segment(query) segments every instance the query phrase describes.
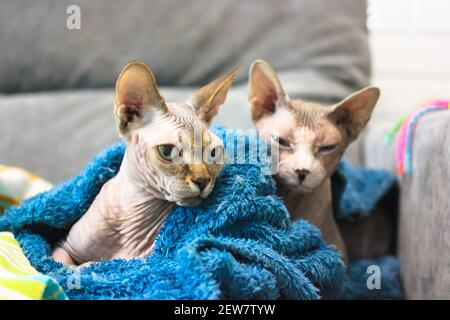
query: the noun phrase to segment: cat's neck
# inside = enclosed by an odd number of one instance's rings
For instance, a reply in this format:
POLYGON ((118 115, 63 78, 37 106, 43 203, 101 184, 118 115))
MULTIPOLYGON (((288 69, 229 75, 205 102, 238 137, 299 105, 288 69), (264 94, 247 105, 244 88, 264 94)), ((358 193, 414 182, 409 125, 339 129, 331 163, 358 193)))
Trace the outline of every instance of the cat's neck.
POLYGON ((104 194, 104 206, 101 211, 102 216, 111 228, 113 230, 119 231, 118 240, 122 246, 123 258, 148 255, 160 228, 171 211, 174 208, 175 204, 164 199, 161 193, 149 184, 144 172, 140 172, 138 167, 126 153, 124 159, 118 173, 102 191, 104 194))
POLYGON ((90 261, 98 261, 102 259, 144 257, 150 254, 160 228, 173 208, 175 204, 164 199, 158 191, 144 181, 145 173, 139 171, 137 164, 133 162, 133 157, 126 153, 119 170, 116 176, 104 184, 101 190, 89 209, 71 229, 66 239, 62 245, 76 263, 82 263, 90 261))
POLYGON ((332 204, 332 196, 331 179, 327 177, 321 184, 311 191, 307 193, 303 193, 293 190, 284 190, 281 188, 277 188, 278 195, 282 198, 284 203, 290 214, 293 221, 300 219, 305 219, 320 229, 324 240, 329 244, 333 244, 342 253, 344 261, 347 263, 347 251, 338 227, 334 218, 334 214, 332 204))
POLYGON ((326 216, 333 214, 332 209, 331 184, 329 177, 318 186, 309 192, 307 193, 303 193, 296 190, 285 190, 282 188, 278 188, 278 193, 282 198, 284 203, 291 215, 292 220, 296 220, 300 218, 307 219, 316 225, 320 225, 322 221, 326 219, 326 216))

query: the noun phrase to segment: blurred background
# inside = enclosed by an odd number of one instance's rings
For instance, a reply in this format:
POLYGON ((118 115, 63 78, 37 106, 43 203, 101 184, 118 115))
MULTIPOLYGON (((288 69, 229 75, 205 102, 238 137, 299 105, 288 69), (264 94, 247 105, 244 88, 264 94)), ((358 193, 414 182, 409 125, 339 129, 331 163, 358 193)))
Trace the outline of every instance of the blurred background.
MULTIPOLYGON (((432 99, 449 97, 450 82, 450 21, 447 16, 450 11, 450 1, 442 0, 368 0, 368 20, 369 38, 372 60, 372 83, 381 88, 381 96, 377 107, 374 112, 371 122, 364 138, 366 142, 365 146, 357 145, 352 146, 349 157, 354 163, 363 163, 368 167, 396 169, 393 155, 395 144, 386 146, 384 140, 387 131, 392 128, 399 119, 410 112, 419 105, 432 99)), ((450 130, 448 122, 443 119, 442 128, 437 130, 450 130)), ((431 117, 438 117, 441 115, 431 115, 431 117)))
POLYGON ((374 118, 379 121, 387 120, 398 116, 398 110, 403 110, 405 114, 418 104, 433 98, 448 98, 450 86, 450 21, 447 16, 450 11, 450 1, 442 0, 368 0, 368 25, 370 32, 370 41, 373 65, 372 82, 381 87, 382 93, 379 104, 387 107, 375 109, 374 118))
POLYGON ((450 11, 450 1, 444 0, 368 0, 368 25, 370 32, 370 41, 373 65, 373 82, 382 88, 381 104, 391 106, 390 110, 402 109, 406 112, 410 111, 412 106, 431 98, 442 97, 448 97, 450 88, 450 20, 448 15, 450 11))

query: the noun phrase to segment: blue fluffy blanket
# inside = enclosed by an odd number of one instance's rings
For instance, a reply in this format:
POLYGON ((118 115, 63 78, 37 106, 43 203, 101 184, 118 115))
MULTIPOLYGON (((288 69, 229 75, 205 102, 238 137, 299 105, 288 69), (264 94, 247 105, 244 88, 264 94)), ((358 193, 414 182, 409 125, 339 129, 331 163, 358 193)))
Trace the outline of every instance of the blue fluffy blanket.
MULTIPOLYGON (((87 210, 104 183, 113 177, 118 171, 125 149, 123 143, 116 143, 98 155, 80 174, 50 190, 24 202, 21 206, 12 208, 0 219, 0 230, 10 230, 16 235, 32 265, 39 271, 53 276, 63 287, 70 299, 304 299, 335 298, 401 298, 397 259, 388 257, 374 261, 361 261, 353 263, 346 272, 339 254, 324 243, 318 230, 306 221, 290 222, 287 211, 280 200, 275 195, 275 185, 270 176, 261 175, 260 164, 226 164, 211 196, 200 207, 190 208, 177 206, 167 219, 158 236, 154 252, 148 258, 127 260, 115 259, 93 264, 80 270, 62 265, 51 258, 51 245, 66 232, 75 221, 87 210), (367 285, 367 266, 374 264, 381 268, 381 289, 368 290, 367 285)), ((395 181, 387 172, 361 170, 342 163, 337 171, 346 179, 339 196, 338 204, 339 214, 345 216, 358 213, 367 214, 395 181)), ((216 133, 226 140, 224 128, 216 128, 216 133)))

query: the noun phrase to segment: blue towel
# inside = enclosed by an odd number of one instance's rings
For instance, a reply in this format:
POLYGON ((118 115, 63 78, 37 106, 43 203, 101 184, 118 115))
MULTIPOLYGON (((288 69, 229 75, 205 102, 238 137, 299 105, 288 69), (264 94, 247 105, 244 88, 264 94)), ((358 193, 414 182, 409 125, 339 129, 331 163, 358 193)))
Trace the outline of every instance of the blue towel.
POLYGON ((388 171, 384 170, 365 169, 353 166, 346 161, 341 161, 335 173, 332 177, 332 182, 333 204, 334 213, 337 219, 345 219, 351 221, 366 218, 383 198, 393 196, 389 193, 395 193, 397 188, 396 177, 388 171))
MULTIPOLYGON (((104 183, 113 177, 119 169, 125 148, 121 142, 111 146, 97 156, 80 174, 48 191, 29 199, 20 206, 9 209, 0 220, 0 229, 14 232, 31 264, 39 271, 52 276, 62 285, 68 297, 72 299, 308 299, 331 298, 400 298, 397 261, 387 257, 389 275, 382 271, 382 281, 390 281, 395 284, 377 290, 365 291, 367 276, 364 264, 356 268, 359 277, 346 272, 339 253, 324 243, 318 229, 305 221, 290 222, 287 212, 280 199, 275 196, 275 185, 270 176, 261 174, 261 162, 254 164, 226 164, 214 191, 199 207, 191 208, 177 206, 167 219, 160 231, 153 253, 148 258, 128 260, 117 259, 98 262, 80 270, 62 265, 51 258, 51 245, 66 232, 87 210, 104 183)), ((218 127, 214 130, 223 140, 230 139, 230 132, 226 133, 224 128, 218 127)), ((231 139, 241 136, 245 133, 231 132, 231 139)), ((246 135, 246 143, 255 138, 246 135)), ((357 212, 356 208, 352 207, 348 212, 357 212)), ((346 183, 347 189, 354 184, 346 183)), ((385 260, 377 262, 380 266, 385 260)), ((358 192, 350 188, 350 192, 358 192)))

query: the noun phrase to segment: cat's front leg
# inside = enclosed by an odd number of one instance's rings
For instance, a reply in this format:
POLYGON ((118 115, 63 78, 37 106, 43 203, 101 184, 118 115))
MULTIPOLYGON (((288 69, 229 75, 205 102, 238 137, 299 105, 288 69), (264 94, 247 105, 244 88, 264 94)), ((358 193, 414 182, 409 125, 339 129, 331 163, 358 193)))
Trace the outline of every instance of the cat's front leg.
POLYGON ((54 248, 54 249, 52 253, 52 258, 61 263, 66 265, 73 266, 77 265, 73 258, 70 255, 65 249, 58 245, 54 248))
POLYGON ((101 238, 101 231, 95 226, 98 226, 97 221, 91 221, 89 211, 84 216, 73 225, 66 237, 59 240, 53 248, 52 257, 57 261, 69 266, 76 266, 83 265, 83 263, 93 261, 96 257, 95 252, 100 250, 95 244, 98 238, 101 238))
POLYGON ((83 263, 79 265, 78 265, 70 255, 64 248, 60 247, 56 247, 52 253, 52 258, 59 262, 69 266, 74 266, 78 269, 85 268, 96 262, 91 261, 83 263))

